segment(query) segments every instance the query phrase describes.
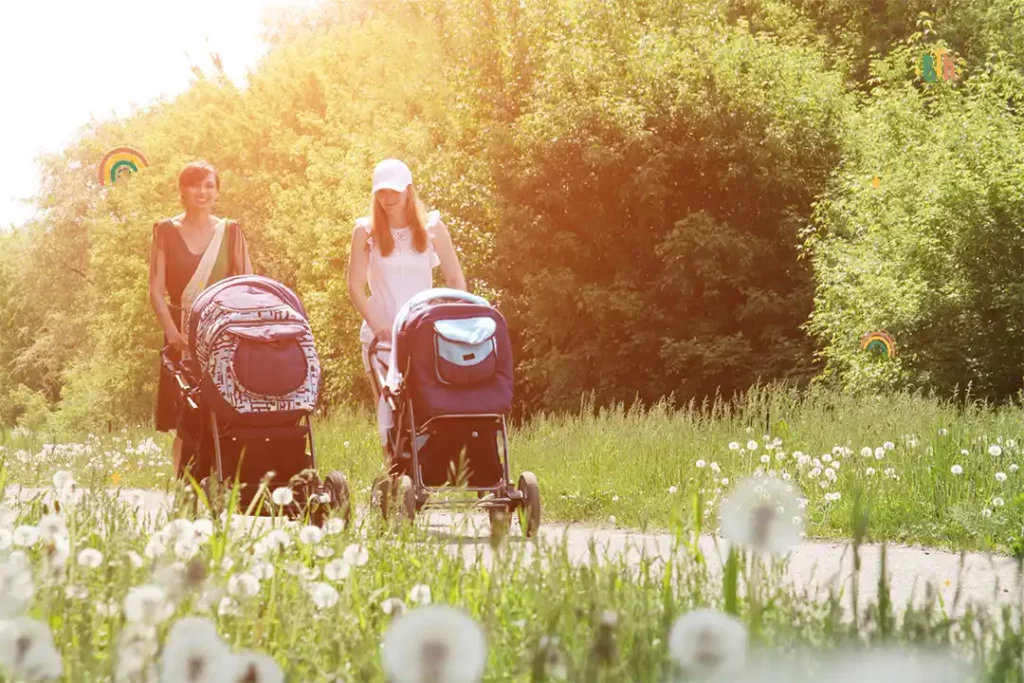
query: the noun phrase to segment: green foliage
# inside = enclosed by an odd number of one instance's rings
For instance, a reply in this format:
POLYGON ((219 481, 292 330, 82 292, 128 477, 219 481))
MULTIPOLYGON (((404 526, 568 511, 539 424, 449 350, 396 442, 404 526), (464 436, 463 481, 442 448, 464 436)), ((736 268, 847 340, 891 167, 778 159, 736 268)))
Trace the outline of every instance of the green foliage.
POLYGON ((880 82, 850 123, 843 163, 816 214, 818 231, 808 237, 818 281, 815 312, 807 327, 818 339, 827 362, 826 377, 834 377, 847 386, 870 388, 900 386, 930 388, 946 395, 970 382, 974 394, 1006 400, 1024 387, 1024 347, 1020 342, 1024 327, 1024 234, 1020 219, 1024 211, 1024 122, 1005 108, 1005 93, 1023 88, 1024 78, 1001 63, 991 63, 988 71, 962 84, 912 82, 913 56, 926 46, 909 44, 875 66, 880 82), (900 356, 894 361, 875 361, 858 348, 859 335, 882 327, 895 337, 900 356))
POLYGON ((346 266, 353 220, 368 210, 371 169, 385 155, 408 160, 427 206, 438 209, 451 230, 471 289, 498 304, 513 328, 520 404, 528 412, 576 409, 586 394, 599 404, 672 397, 677 403, 746 390, 760 378, 804 382, 819 370, 848 387, 932 387, 944 392, 973 381, 975 392, 1002 399, 1021 387, 1022 285, 1020 55, 1024 53, 1020 0, 979 3, 901 3, 885 10, 845 0, 654 1, 356 0, 278 14, 265 32, 272 49, 242 89, 230 83, 216 59, 183 94, 114 121, 89 124, 69 148, 42 161, 41 218, 0 239, 0 424, 47 421, 60 429, 147 422, 152 414, 161 335, 147 297, 151 224, 180 210, 174 178, 184 162, 205 157, 222 171, 218 213, 241 221, 258 271, 295 288, 310 312, 324 371, 324 408, 362 403, 368 394, 358 346, 358 316, 347 297, 346 266), (107 148, 126 143, 142 148, 152 164, 126 186, 99 188, 94 169, 107 148), (958 54, 958 84, 921 83, 912 70, 923 49, 939 44, 958 54), (890 328, 901 349, 895 362, 868 362, 856 351, 859 334, 874 326, 890 328))

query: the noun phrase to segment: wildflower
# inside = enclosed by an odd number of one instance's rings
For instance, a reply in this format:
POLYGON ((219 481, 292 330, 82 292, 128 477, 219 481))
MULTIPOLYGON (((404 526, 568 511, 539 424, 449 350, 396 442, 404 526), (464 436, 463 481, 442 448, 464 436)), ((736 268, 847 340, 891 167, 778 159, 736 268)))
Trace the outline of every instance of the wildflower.
POLYGON ((697 609, 686 614, 676 620, 669 633, 669 651, 672 658, 682 669, 701 679, 716 678, 727 678, 738 674, 745 668, 748 639, 747 629, 743 623, 734 617, 712 609, 697 609))
POLYGON ((163 587, 153 584, 147 584, 130 589, 124 600, 124 611, 126 619, 130 622, 146 625, 155 625, 167 620, 174 613, 174 606, 168 599, 167 591, 163 587))
POLYGON ((13 620, 0 623, 0 661, 14 676, 15 680, 41 681, 58 679, 64 675, 62 659, 54 644, 52 634, 45 624, 37 620, 26 617, 20 617, 13 620))
POLYGON ((324 576, 331 581, 340 581, 345 579, 349 576, 351 569, 351 565, 343 559, 338 559, 328 562, 324 569, 324 576))
POLYGON ((987 508, 982 510, 981 514, 983 518, 990 518, 992 514, 992 510, 987 508))
POLYGON ((753 440, 749 440, 746 446, 747 450, 752 452, 757 450, 759 446, 757 442, 753 440))
POLYGON ((1002 507, 1005 505, 1005 501, 1000 497, 997 497, 993 498, 992 503, 993 507, 1002 507))
POLYGON ((739 484, 721 506, 720 515, 722 534, 730 541, 759 551, 780 554, 799 541, 799 532, 803 530, 791 524, 790 511, 798 509, 798 503, 790 485, 776 479, 769 479, 762 482, 747 479, 739 484))
POLYGON ((871 457, 873 453, 872 449, 866 446, 861 449, 861 456, 867 458, 871 457))
POLYGON ((77 561, 80 566, 90 569, 98 568, 102 564, 103 558, 103 554, 99 550, 92 548, 85 548, 78 554, 77 561))
POLYGON ((739 443, 734 441, 735 442, 730 442, 728 446, 731 451, 735 451, 740 449, 740 445, 739 443))
POLYGON ((939 432, 939 436, 945 436, 948 434, 948 430, 945 428, 940 428, 938 434, 939 432))
POLYGON ((879 447, 875 449, 874 454, 875 459, 878 460, 884 459, 885 455, 885 451, 883 447, 879 447))
POLYGON ((308 587, 308 591, 315 605, 320 609, 328 609, 333 607, 339 602, 339 596, 338 592, 334 587, 327 583, 321 582, 315 582, 308 587))
POLYGON ((428 585, 418 584, 411 589, 409 595, 409 601, 417 605, 423 606, 431 604, 432 599, 431 591, 428 585))
POLYGON ((996 457, 1000 456, 1002 453, 1002 449, 999 445, 993 444, 989 446, 988 451, 991 456, 996 457))
POLYGON ((771 460, 770 456, 766 454, 760 457, 760 462, 763 464, 769 464, 771 460))
POLYGON ((1009 467, 1010 474, 1011 473, 1015 473, 1017 472, 1019 468, 1017 464, 1016 463, 1012 463, 1009 467))
POLYGON ((243 651, 236 654, 230 654, 219 658, 213 662, 213 666, 207 680, 218 683, 284 683, 285 679, 283 671, 279 664, 270 656, 262 653, 251 651, 243 651))
POLYGON ((706 462, 702 459, 698 459, 695 463, 695 465, 698 469, 702 469, 706 466, 706 462))
POLYGON ((1006 473, 1001 472, 997 472, 995 475, 995 479, 999 482, 1001 483, 1006 481, 1007 477, 1006 473))
POLYGON ((323 538, 323 531, 315 526, 309 525, 300 530, 299 537, 300 542, 306 545, 317 545, 323 538))
POLYGON ((951 468, 951 473, 956 476, 963 474, 963 470, 962 466, 958 464, 954 464, 951 468))
POLYGON ((286 506, 292 503, 294 499, 293 493, 289 487, 279 487, 272 492, 272 499, 275 505, 282 506, 286 506))
POLYGON ((413 610, 392 621, 384 635, 382 646, 383 667, 388 678, 395 683, 420 683, 425 680, 449 683, 478 683, 483 675, 487 657, 487 647, 483 631, 475 621, 462 611, 450 607, 438 605, 413 610))
POLYGON ((325 526, 325 531, 327 535, 336 535, 341 533, 344 529, 344 521, 339 518, 333 517, 328 520, 325 526))

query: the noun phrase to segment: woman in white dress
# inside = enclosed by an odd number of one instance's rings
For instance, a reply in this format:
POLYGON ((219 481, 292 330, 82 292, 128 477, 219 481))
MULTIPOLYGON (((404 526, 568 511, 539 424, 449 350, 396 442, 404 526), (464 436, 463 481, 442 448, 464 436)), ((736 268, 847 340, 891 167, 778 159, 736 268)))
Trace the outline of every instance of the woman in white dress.
POLYGON ((363 319, 360 331, 364 369, 370 373, 368 354, 369 344, 376 336, 383 361, 389 364, 392 325, 399 310, 413 296, 433 287, 433 268, 440 266, 448 288, 466 291, 466 282, 448 230, 437 211, 427 212, 417 195, 409 168, 399 159, 384 159, 374 169, 370 216, 357 219, 352 235, 348 279, 349 297, 363 319), (368 283, 370 292, 368 297, 365 290, 368 283))

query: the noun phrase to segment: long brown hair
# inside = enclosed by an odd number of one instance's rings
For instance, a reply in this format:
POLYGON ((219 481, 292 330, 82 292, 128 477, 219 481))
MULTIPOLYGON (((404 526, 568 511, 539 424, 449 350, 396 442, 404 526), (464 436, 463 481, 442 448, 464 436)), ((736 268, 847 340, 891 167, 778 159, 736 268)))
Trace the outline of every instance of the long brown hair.
MULTIPOLYGON (((427 213, 412 184, 407 187, 408 194, 406 209, 406 218, 412 231, 414 248, 421 253, 427 249, 428 243, 428 235, 426 229, 427 213)), ((394 239, 389 228, 387 213, 378 201, 375 194, 371 199, 371 233, 379 249, 382 256, 388 256, 394 248, 394 239)))

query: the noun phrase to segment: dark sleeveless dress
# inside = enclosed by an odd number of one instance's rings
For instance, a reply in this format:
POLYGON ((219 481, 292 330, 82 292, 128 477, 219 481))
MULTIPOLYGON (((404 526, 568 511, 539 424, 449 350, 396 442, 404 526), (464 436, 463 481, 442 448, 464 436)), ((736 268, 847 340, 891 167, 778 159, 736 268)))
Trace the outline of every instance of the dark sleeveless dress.
MULTIPOLYGON (((166 289, 170 300, 169 309, 176 328, 180 331, 181 303, 182 293, 202 259, 202 254, 193 254, 169 217, 154 224, 153 233, 153 248, 163 250, 165 255, 165 274, 166 289)), ((161 363, 160 369, 155 417, 156 430, 164 432, 180 428, 180 398, 177 386, 172 376, 161 363)), ((228 221, 225 236, 229 241, 229 254, 234 255, 239 239, 243 239, 240 226, 234 221, 228 221)), ((228 276, 236 275, 235 258, 230 258, 228 276)), ((180 358, 180 354, 172 349, 170 354, 176 363, 180 358)), ((165 333, 162 345, 167 346, 168 340, 165 333)))

